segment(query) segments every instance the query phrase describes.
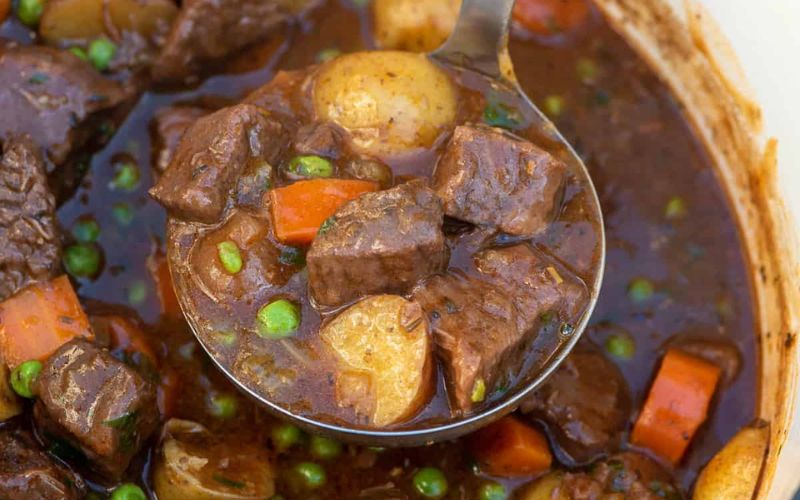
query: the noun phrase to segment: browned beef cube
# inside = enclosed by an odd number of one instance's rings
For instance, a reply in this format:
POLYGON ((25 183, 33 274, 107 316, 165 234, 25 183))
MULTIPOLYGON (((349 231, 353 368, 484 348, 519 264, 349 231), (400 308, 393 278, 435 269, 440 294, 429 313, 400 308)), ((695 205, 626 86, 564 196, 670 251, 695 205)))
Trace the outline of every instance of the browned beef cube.
POLYGON ((562 498, 579 499, 620 498, 643 500, 657 500, 665 498, 683 499, 679 489, 675 485, 675 479, 658 463, 642 453, 628 451, 614 455, 594 464, 589 470, 568 472, 564 475, 558 487, 562 498))
POLYGON ((630 415, 631 403, 630 391, 619 369, 595 348, 583 344, 570 355, 536 392, 522 403, 520 409, 535 418, 544 420, 563 454, 559 457, 575 465, 588 463, 618 446, 619 437, 630 415))
POLYGON ((318 122, 301 127, 298 131, 294 141, 294 148, 297 155, 315 155, 332 159, 337 159, 342 154, 346 144, 344 129, 332 122, 318 122))
POLYGON ((154 386, 135 371, 92 343, 78 339, 61 346, 46 362, 37 383, 39 397, 34 408, 34 418, 40 433, 46 440, 63 439, 81 451, 99 472, 115 478, 120 477, 133 457, 156 428, 159 419, 154 386))
POLYGON ((310 4, 312 0, 185 0, 166 40, 164 48, 154 64, 152 72, 157 81, 182 82, 190 79, 197 73, 250 45, 266 39, 276 33, 277 29, 310 4))
POLYGON ((162 173, 167 169, 180 140, 189 127, 200 118, 210 113, 208 109, 195 106, 176 105, 162 108, 156 112, 152 125, 154 140, 154 150, 153 165, 158 173, 162 173))
POLYGON ((510 292, 518 309, 524 317, 526 328, 531 328, 542 318, 566 327, 575 326, 588 303, 588 291, 583 281, 553 259, 525 243, 509 247, 485 250, 475 254, 473 260, 476 267, 485 278, 510 292))
POLYGON ((482 401, 481 391, 487 394, 501 382, 507 370, 506 365, 516 365, 520 354, 524 353, 525 341, 529 336, 522 329, 524 321, 515 306, 512 297, 503 289, 453 271, 445 276, 435 276, 415 290, 414 297, 428 314, 438 355, 443 362, 451 405, 455 411, 467 412, 477 403, 482 401))
POLYGON ((80 148, 98 129, 100 116, 123 102, 127 96, 120 85, 101 76, 91 65, 68 52, 42 46, 16 46, 0 44, 0 137, 0 141, 7 139, 7 134, 18 135, 27 134, 42 148, 53 165, 61 165, 72 152, 80 148))
POLYGON ((533 235, 545 229, 558 213, 562 201, 566 175, 566 165, 530 142, 501 129, 484 126, 467 125, 457 127, 434 173, 433 186, 437 193, 444 201, 445 212, 448 216, 482 226, 495 227, 506 233, 516 235, 533 235))
POLYGON ((527 350, 545 322, 564 328, 574 325, 586 305, 586 288, 580 280, 549 258, 524 243, 512 247, 484 250, 473 256, 478 273, 470 278, 453 272, 443 276, 433 277, 415 291, 415 296, 429 315, 438 351, 444 363, 449 395, 454 409, 467 411, 480 401, 481 385, 488 394, 520 370, 527 350))
POLYGON ((28 433, 3 428, 0 432, 0 498, 7 499, 76 500, 82 498, 85 492, 85 484, 79 476, 54 460, 41 450, 28 433))
POLYGON ((443 218, 441 202, 435 194, 421 182, 415 181, 384 191, 366 194, 339 209, 327 229, 315 238, 307 257, 310 290, 317 303, 326 306, 338 306, 367 295, 383 293, 401 294, 407 292, 419 281, 445 268, 449 259, 442 230, 443 218))
POLYGON ((220 219, 240 175, 251 164, 261 162, 274 163, 285 145, 284 130, 280 123, 267 118, 259 108, 248 104, 240 104, 223 109, 196 121, 184 134, 169 166, 157 184, 150 192, 173 216, 187 220, 212 223, 220 219))
POLYGON ((60 267, 61 253, 60 233, 55 212, 55 200, 49 189, 45 167, 38 147, 26 137, 10 139, 3 144, 0 159, 0 300, 3 300, 34 281, 50 279, 60 267))

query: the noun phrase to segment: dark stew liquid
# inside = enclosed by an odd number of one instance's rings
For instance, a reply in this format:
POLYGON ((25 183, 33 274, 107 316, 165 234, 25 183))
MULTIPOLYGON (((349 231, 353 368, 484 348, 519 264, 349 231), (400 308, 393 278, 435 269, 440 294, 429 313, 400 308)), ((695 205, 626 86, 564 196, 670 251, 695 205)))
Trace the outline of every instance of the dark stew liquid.
MULTIPOLYGON (((717 391, 709 418, 692 441, 686 456, 675 469, 676 483, 686 495, 703 465, 754 415, 757 386, 757 350, 750 291, 736 226, 709 159, 665 85, 597 15, 574 40, 550 45, 516 32, 510 46, 516 74, 531 99, 544 108, 586 162, 599 193, 605 219, 608 251, 603 289, 584 340, 598 344, 621 371, 631 390, 633 409, 641 408, 664 347, 690 339, 719 340, 735 345, 743 359, 738 375, 717 391)), ((166 214, 146 193, 154 182, 151 125, 156 110, 174 103, 212 99, 216 102, 233 102, 270 80, 278 69, 300 69, 318 62, 319 54, 331 48, 346 52, 374 48, 369 11, 348 2, 330 1, 315 10, 285 37, 238 57, 226 72, 213 76, 194 89, 178 92, 146 91, 107 145, 92 157, 90 168, 76 193, 59 208, 58 216, 64 229, 90 217, 99 224, 104 267, 96 279, 79 281, 77 291, 90 308, 94 301, 128 306, 142 319, 161 366, 161 375, 178 381, 170 416, 200 422, 229 446, 257 444, 270 453, 276 465, 276 492, 286 498, 414 498, 414 474, 425 466, 441 469, 449 485, 449 498, 472 498, 489 479, 504 484, 509 491, 536 476, 505 479, 485 475, 476 465, 464 439, 413 449, 380 449, 346 446, 336 460, 320 461, 305 443, 278 452, 273 435, 280 423, 241 394, 218 372, 195 340, 182 317, 164 311, 157 271, 164 271, 166 214), (303 489, 294 471, 297 463, 317 460, 324 468, 328 481, 313 492, 303 489), (136 163, 141 178, 132 190, 114 189, 121 162, 136 163), (234 412, 218 412, 220 396, 233 398, 234 412)), ((126 479, 151 489, 151 461, 158 448, 155 437, 127 471, 126 479)), ((11 20, 0 29, 0 35, 25 41, 26 31, 11 20)), ((101 491, 114 485, 90 474, 91 485, 101 491)), ((25 416, 5 425, 29 426, 25 416)), ((628 446, 623 439, 614 448, 628 446)))

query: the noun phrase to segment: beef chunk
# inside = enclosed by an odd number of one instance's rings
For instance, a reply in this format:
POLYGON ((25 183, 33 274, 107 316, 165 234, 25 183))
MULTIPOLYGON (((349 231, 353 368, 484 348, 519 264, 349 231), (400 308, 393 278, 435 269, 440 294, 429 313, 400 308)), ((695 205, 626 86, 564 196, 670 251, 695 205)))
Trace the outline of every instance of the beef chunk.
POLYGON ((660 465, 644 455, 634 452, 624 452, 593 465, 589 472, 569 472, 565 474, 559 488, 560 498, 587 500, 600 500, 616 496, 640 500, 658 500, 666 498, 682 498, 680 491, 674 486, 672 478, 660 465))
POLYGON ((250 164, 263 162, 272 163, 276 161, 285 144, 284 129, 281 123, 268 119, 256 106, 242 104, 223 109, 200 119, 190 126, 179 143, 169 167, 150 193, 158 201, 175 217, 212 224, 220 219, 239 176, 250 164))
POLYGON ((85 484, 79 476, 58 463, 38 448, 32 436, 25 432, 2 429, 0 433, 0 498, 31 499, 47 500, 51 499, 68 500, 76 500, 82 498, 85 493, 85 484))
POLYGON ((77 339, 62 346, 46 362, 37 383, 39 397, 34 408, 34 418, 41 434, 46 440, 62 439, 81 451, 100 473, 117 478, 124 472, 132 458, 156 428, 158 421, 155 388, 135 371, 92 343, 77 339))
POLYGON ((493 391, 520 370, 529 346, 541 327, 556 322, 560 325, 575 321, 585 302, 585 287, 582 282, 546 256, 525 244, 507 248, 484 250, 473 256, 478 273, 471 277, 455 272, 432 278, 415 291, 415 296, 429 315, 439 355, 443 361, 452 405, 459 410, 467 411, 482 400, 479 387, 484 387, 486 391, 493 391))
POLYGON ((201 107, 176 105, 161 108, 156 112, 152 126, 154 138, 154 151, 153 164, 157 172, 163 174, 170 162, 181 138, 188 128, 201 117, 209 114, 209 110, 201 107))
POLYGON ((630 415, 631 401, 629 388, 618 368, 604 357, 598 350, 588 346, 582 346, 571 354, 535 393, 524 401, 520 407, 521 411, 535 418, 544 420, 560 449, 562 461, 572 465, 585 464, 616 448, 619 437, 630 415))
POLYGON ((269 217, 261 217, 239 210, 234 213, 221 227, 207 234, 195 243, 190 256, 193 279, 198 280, 201 288, 217 302, 227 302, 251 295, 267 287, 284 285, 296 270, 293 266, 280 263, 281 251, 270 240, 271 226, 269 217), (219 257, 219 244, 224 242, 233 242, 239 250, 242 260, 241 270, 236 273, 231 273, 224 268, 219 257))
POLYGON ((336 160, 342 153, 345 146, 345 131, 339 126, 331 122, 317 122, 300 128, 297 133, 294 144, 295 152, 299 155, 315 155, 336 160))
POLYGON ((439 196, 444 200, 445 212, 448 216, 479 225, 495 227, 506 233, 516 235, 533 235, 544 230, 557 214, 561 204, 566 176, 566 166, 548 153, 529 142, 500 129, 483 126, 458 126, 434 172, 433 186, 439 196))
POLYGON ((483 400, 481 392, 487 394, 503 382, 509 366, 516 366, 520 363, 532 333, 524 331, 524 320, 514 304, 513 297, 502 288, 466 276, 454 271, 445 276, 434 276, 415 291, 414 297, 428 314, 438 354, 443 363, 452 407, 457 410, 466 412, 483 400))
POLYGON ((45 167, 38 147, 26 138, 11 138, 3 144, 2 156, 0 156, 0 243, 0 301, 32 282, 51 278, 59 268, 61 256, 61 246, 58 225, 55 213, 55 200, 48 187, 45 167))
POLYGON ((526 244, 521 244, 510 247, 485 250, 474 255, 474 264, 483 277, 498 286, 510 288, 516 306, 525 319, 525 328, 531 328, 538 321, 543 319, 554 323, 575 325, 588 302, 588 291, 583 281, 554 260, 543 253, 526 244))
POLYGON ((339 306, 366 295, 386 293, 402 294, 410 290, 417 282, 434 273, 441 271, 447 265, 448 255, 442 230, 443 218, 441 202, 432 191, 420 182, 412 182, 384 191, 366 194, 340 208, 327 229, 315 238, 307 257, 310 290, 317 303, 326 306, 339 306))
POLYGON ((125 100, 127 95, 118 84, 104 78, 86 62, 68 52, 42 46, 17 46, 0 44, 0 124, 0 142, 10 134, 19 135, 28 134, 46 153, 53 165, 61 165, 70 154, 82 147, 99 128, 102 116, 125 100))
POLYGON ((185 0, 166 40, 164 48, 154 64, 152 73, 155 80, 163 82, 180 82, 188 80, 208 66, 225 58, 248 46, 266 39, 272 35, 295 14, 311 4, 311 0, 185 0))

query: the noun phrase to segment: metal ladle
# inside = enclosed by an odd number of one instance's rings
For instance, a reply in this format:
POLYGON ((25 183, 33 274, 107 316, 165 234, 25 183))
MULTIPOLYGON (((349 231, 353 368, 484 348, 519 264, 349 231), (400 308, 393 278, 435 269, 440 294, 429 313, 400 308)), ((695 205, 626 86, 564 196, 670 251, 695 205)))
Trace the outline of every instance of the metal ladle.
POLYGON ((249 387, 217 359, 198 333, 198 326, 188 314, 187 319, 198 340, 215 363, 240 389, 258 401, 274 414, 312 432, 344 441, 377 446, 415 446, 458 437, 473 431, 513 411, 523 399, 543 383, 573 349, 586 327, 599 295, 605 261, 605 238, 598 196, 585 165, 549 119, 531 102, 518 85, 509 64, 504 75, 501 69, 501 58, 506 54, 509 24, 515 0, 464 0, 454 32, 442 47, 428 55, 432 61, 450 73, 462 85, 491 93, 493 101, 513 106, 518 124, 536 136, 535 142, 563 161, 571 174, 582 186, 590 198, 588 205, 595 214, 590 214, 598 224, 591 282, 587 283, 589 290, 589 301, 581 320, 546 354, 534 375, 497 401, 467 416, 438 424, 425 423, 419 428, 397 429, 375 429, 353 428, 321 421, 295 413, 266 398, 249 387))

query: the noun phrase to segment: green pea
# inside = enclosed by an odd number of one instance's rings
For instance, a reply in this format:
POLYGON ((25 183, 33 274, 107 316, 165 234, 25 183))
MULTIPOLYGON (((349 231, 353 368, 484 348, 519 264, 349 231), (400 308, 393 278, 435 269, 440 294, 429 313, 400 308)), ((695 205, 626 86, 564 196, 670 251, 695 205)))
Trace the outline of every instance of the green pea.
POLYGON ((283 299, 279 299, 261 308, 257 313, 258 335, 263 338, 276 339, 280 339, 289 337, 297 331, 301 320, 300 313, 297 306, 288 300, 283 299))
POLYGON ((210 414, 215 417, 222 419, 230 419, 236 415, 238 406, 238 402, 235 396, 231 394, 215 394, 210 397, 208 410, 210 414))
POLYGON ((504 486, 495 482, 488 482, 481 486, 478 496, 479 500, 507 500, 508 495, 504 486))
POLYGON ((135 306, 140 305, 145 302, 147 298, 148 292, 147 286, 144 281, 136 280, 131 283, 128 289, 128 293, 127 294, 129 303, 135 306))
POLYGON ((633 340, 628 335, 622 334, 612 334, 606 339, 605 346, 607 352, 614 357, 624 360, 631 360, 635 354, 635 345, 633 340))
POLYGON ((628 289, 628 295, 631 300, 636 303, 642 303, 650 299, 655 292, 655 288, 652 282, 644 278, 637 278, 630 282, 628 289))
POLYGON ((72 276, 80 278, 90 278, 96 276, 99 272, 101 261, 101 255, 100 251, 96 245, 77 244, 67 247, 64 252, 63 263, 67 272, 72 276))
POLYGON ((133 220, 134 216, 134 212, 130 205, 126 203, 118 203, 112 206, 112 214, 119 225, 126 226, 131 224, 133 220))
POLYGON ((143 490, 137 485, 130 483, 125 483, 116 488, 111 495, 110 500, 147 500, 147 497, 143 490))
POLYGON ((43 12, 44 4, 44 0, 19 0, 17 7, 17 18, 29 27, 35 27, 38 25, 43 12))
POLYGON ((88 61, 88 55, 86 51, 82 48, 80 47, 74 46, 70 48, 69 49, 70 54, 71 53, 80 59, 86 61, 88 61))
POLYGON ((553 117, 557 117, 561 115, 565 106, 565 103, 563 97, 556 95, 548 95, 544 100, 544 105, 545 111, 549 116, 553 117))
POLYGON ((441 498, 448 492, 448 485, 446 477, 438 468, 426 467, 416 472, 412 478, 412 482, 415 490, 421 495, 427 498, 441 498))
POLYGON ((576 64, 576 72, 581 82, 587 84, 593 83, 597 79, 598 69, 597 64, 593 60, 586 58, 580 58, 576 64))
POLYGON ((667 204, 664 212, 666 218, 671 220, 678 219, 684 217, 687 213, 687 209, 685 201, 681 197, 675 196, 670 199, 667 204))
POLYGON ((17 394, 25 398, 32 398, 35 396, 34 387, 36 381, 42 369, 42 363, 37 360, 29 360, 16 367, 11 373, 10 382, 13 389, 17 394))
POLYGON ((140 172, 138 166, 132 163, 123 163, 117 166, 115 174, 111 182, 111 188, 118 190, 127 191, 129 192, 134 190, 138 187, 140 180, 140 172))
POLYGON ((484 108, 483 117, 484 122, 491 126, 509 129, 517 128, 521 123, 521 118, 519 115, 518 111, 502 103, 490 103, 484 108))
POLYGON ((217 244, 218 257, 226 272, 230 274, 236 274, 240 272, 243 266, 243 260, 239 249, 235 242, 227 240, 217 244))
POLYGON ((289 171, 293 174, 307 178, 327 178, 333 176, 333 167, 330 161, 319 156, 311 155, 305 156, 298 156, 292 159, 289 164, 289 171))
POLYGON ((312 436, 310 446, 312 455, 316 458, 323 460, 327 460, 335 458, 341 454, 342 446, 340 442, 321 436, 312 436))
POLYGON ((72 229, 72 235, 79 243, 90 244, 96 242, 100 235, 100 227, 96 220, 92 218, 82 218, 75 223, 72 229))
POLYGON ((485 398, 486 392, 486 386, 485 382, 483 378, 479 378, 475 381, 471 395, 471 402, 476 403, 482 402, 485 398))
POLYGON ((312 489, 316 489, 322 487, 326 483, 327 477, 324 468, 318 464, 311 462, 301 462, 294 467, 294 471, 302 478, 307 488, 312 489))
POLYGON ((98 38, 91 42, 88 49, 88 56, 89 60, 98 71, 104 71, 108 69, 112 60, 116 53, 117 49, 116 44, 105 38, 98 38))
POLYGON ((286 451, 287 450, 301 442, 303 438, 303 432, 297 427, 290 424, 282 424, 272 429, 271 436, 275 448, 280 452, 286 451))
POLYGON ((321 51, 317 54, 316 58, 318 62, 323 63, 334 59, 342 54, 342 51, 336 48, 328 48, 321 51))

